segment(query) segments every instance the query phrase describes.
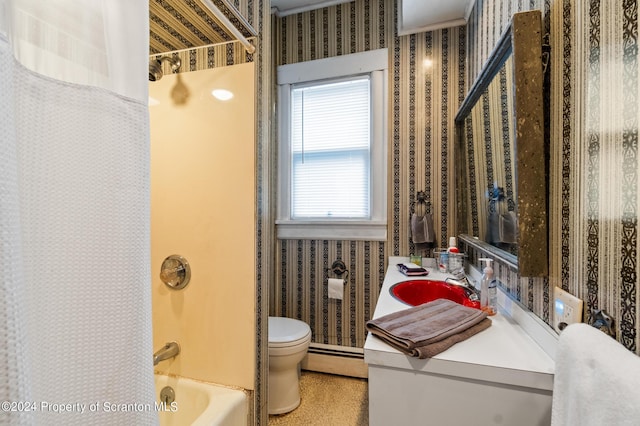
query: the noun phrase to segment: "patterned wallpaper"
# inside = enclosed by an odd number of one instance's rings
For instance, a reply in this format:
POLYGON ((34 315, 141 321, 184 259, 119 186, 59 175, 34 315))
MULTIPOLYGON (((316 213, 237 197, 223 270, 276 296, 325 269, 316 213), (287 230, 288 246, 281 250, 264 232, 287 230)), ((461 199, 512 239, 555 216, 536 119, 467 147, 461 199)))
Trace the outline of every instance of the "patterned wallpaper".
MULTIPOLYGON (((163 56, 168 55, 174 58, 179 58, 181 62, 181 67, 178 72, 186 72, 227 66, 251 62, 254 62, 254 57, 257 53, 251 54, 247 53, 244 47, 240 42, 234 41, 230 41, 202 47, 154 55, 149 58, 159 59, 163 56)), ((165 61, 162 65, 163 74, 172 74, 171 65, 165 61)))
MULTIPOLYGON (((175 51, 231 41, 237 38, 214 13, 200 0, 149 0, 149 50, 150 54, 175 51)), ((247 25, 247 21, 237 9, 239 5, 237 1, 233 7, 227 0, 211 0, 212 4, 242 33, 244 37, 249 38, 257 34, 247 25)), ((245 8, 246 11, 251 11, 251 7, 245 8)))
MULTIPOLYGON (((585 321, 591 309, 603 309, 614 318, 617 339, 630 350, 639 354, 638 267, 637 211, 638 207, 638 32, 637 3, 633 1, 537 0, 518 3, 517 10, 542 9, 551 47, 550 108, 550 277, 548 281, 521 278, 519 283, 508 283, 513 294, 535 293, 521 300, 526 304, 535 304, 533 312, 549 322, 549 291, 556 285, 585 300, 585 321)), ((478 0, 469 27, 469 78, 474 79, 508 19, 504 8, 515 7, 515 3, 486 0, 478 0)))
POLYGON ((450 186, 453 181, 453 119, 464 94, 465 28, 461 27, 401 37, 396 36, 396 8, 394 0, 357 0, 352 2, 277 19, 274 28, 275 66, 382 48, 390 49, 389 114, 388 155, 389 159, 388 240, 384 241, 277 240, 276 263, 278 270, 271 294, 270 314, 298 318, 310 324, 313 333, 312 342, 362 348, 366 335, 364 324, 373 315, 389 256, 408 255, 416 249, 410 241, 409 216, 418 191, 424 191, 431 206, 439 245, 455 231, 455 194, 450 186), (328 300, 326 287, 327 269, 338 257, 345 261, 350 271, 343 301, 328 300))
POLYGON ((590 308, 603 308, 616 319, 618 340, 629 349, 638 353, 638 296, 637 287, 638 265, 637 233, 638 185, 638 34, 637 5, 635 1, 616 0, 607 2, 591 1, 588 6, 576 1, 554 4, 552 18, 554 29, 562 23, 563 33, 553 38, 554 50, 563 54, 554 60, 554 82, 552 100, 557 100, 555 112, 562 111, 553 129, 554 158, 562 162, 562 173, 552 177, 561 204, 556 208, 563 221, 559 236, 561 285, 584 299, 590 308))
POLYGON ((233 0, 229 1, 240 13, 258 34, 255 41, 256 50, 250 59, 256 63, 256 115, 257 119, 256 150, 256 230, 256 297, 256 336, 257 340, 256 367, 256 384, 253 405, 251 409, 253 424, 265 426, 268 422, 268 338, 267 327, 269 311, 269 285, 272 281, 274 274, 275 247, 273 243, 276 239, 275 234, 273 210, 272 206, 274 190, 271 177, 275 174, 273 138, 271 123, 272 101, 272 53, 271 35, 272 31, 271 4, 269 0, 233 0))
POLYGON ((234 0, 230 2, 254 29, 258 35, 255 41, 256 50, 251 59, 256 63, 256 115, 257 119, 256 150, 256 230, 256 296, 256 336, 257 340, 256 367, 257 377, 252 410, 253 424, 265 426, 268 422, 268 336, 267 329, 269 310, 269 285, 272 281, 274 273, 275 245, 275 233, 272 203, 274 191, 271 178, 275 173, 272 153, 274 152, 271 122, 272 102, 272 52, 271 35, 272 31, 271 4, 269 0, 234 0))

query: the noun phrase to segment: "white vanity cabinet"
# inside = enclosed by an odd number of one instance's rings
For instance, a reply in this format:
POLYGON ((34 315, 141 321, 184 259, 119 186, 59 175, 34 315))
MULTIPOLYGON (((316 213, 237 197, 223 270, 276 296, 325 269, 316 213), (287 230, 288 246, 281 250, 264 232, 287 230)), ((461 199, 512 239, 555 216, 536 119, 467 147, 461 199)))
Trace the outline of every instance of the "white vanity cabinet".
MULTIPOLYGON (((502 310, 492 318, 492 327, 454 346, 432 358, 421 360, 401 353, 370 334, 366 340, 364 349, 369 377, 369 420, 371 426, 404 425, 550 425, 554 366, 553 360, 530 336, 518 322, 502 310)), ((396 270, 395 264, 406 260, 392 257, 373 318, 376 318, 409 307, 390 296, 389 289, 393 284, 409 279, 396 270)), ((429 279, 444 280, 447 276, 431 270, 429 279)))

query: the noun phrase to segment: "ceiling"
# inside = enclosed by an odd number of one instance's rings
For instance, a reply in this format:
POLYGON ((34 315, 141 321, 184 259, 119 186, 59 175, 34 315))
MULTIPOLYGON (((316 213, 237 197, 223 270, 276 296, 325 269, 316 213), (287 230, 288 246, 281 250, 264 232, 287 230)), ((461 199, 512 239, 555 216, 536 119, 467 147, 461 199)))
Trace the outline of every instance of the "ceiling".
POLYGON ((476 0, 398 0, 399 19, 398 26, 398 31, 399 35, 404 35, 412 33, 431 31, 442 28, 465 25, 476 0))
MULTIPOLYGON (((203 0, 149 0, 150 32, 150 54, 158 54, 178 50, 231 41, 236 38, 211 11, 204 5, 203 0)), ((399 35, 421 32, 465 24, 475 0, 397 0, 399 13, 399 35)), ((348 2, 343 0, 271 0, 272 10, 278 17, 348 2)), ((210 0, 240 31, 246 39, 255 36, 255 32, 228 0, 210 0)))
MULTIPOLYGON (((418 32, 430 31, 441 28, 464 25, 476 0, 398 0, 399 20, 399 35, 403 35, 418 32)), ((350 2, 345 0, 271 0, 272 10, 278 16, 283 16, 333 5, 350 2)))
POLYGON ((335 0, 331 1, 323 0, 271 0, 272 12, 279 16, 285 16, 306 11, 343 3, 349 2, 349 0, 335 0))

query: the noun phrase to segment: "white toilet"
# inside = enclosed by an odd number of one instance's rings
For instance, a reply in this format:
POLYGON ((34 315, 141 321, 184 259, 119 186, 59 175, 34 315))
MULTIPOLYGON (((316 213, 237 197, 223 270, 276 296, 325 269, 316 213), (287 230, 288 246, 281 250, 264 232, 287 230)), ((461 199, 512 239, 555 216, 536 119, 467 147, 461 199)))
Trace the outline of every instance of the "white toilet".
POLYGON ((269 317, 268 328, 269 347, 268 410, 269 414, 282 414, 294 410, 300 403, 299 378, 299 364, 306 355, 311 339, 311 329, 305 322, 295 319, 279 317, 269 317))

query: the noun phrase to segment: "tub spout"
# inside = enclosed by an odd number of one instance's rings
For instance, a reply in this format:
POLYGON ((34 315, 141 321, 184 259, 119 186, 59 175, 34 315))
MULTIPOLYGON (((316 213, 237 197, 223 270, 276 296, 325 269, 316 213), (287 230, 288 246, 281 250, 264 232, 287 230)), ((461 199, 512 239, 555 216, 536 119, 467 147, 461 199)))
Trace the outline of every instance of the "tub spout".
POLYGON ((153 356, 153 362, 154 366, 158 364, 161 361, 176 357, 180 352, 180 347, 177 342, 173 341, 175 342, 170 342, 166 343, 164 347, 155 352, 153 356))

